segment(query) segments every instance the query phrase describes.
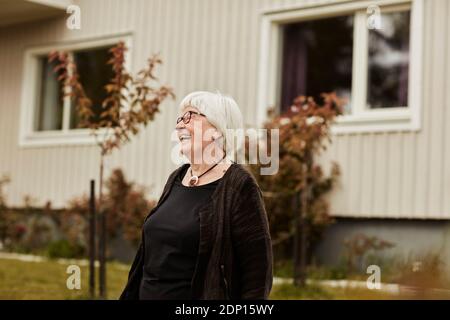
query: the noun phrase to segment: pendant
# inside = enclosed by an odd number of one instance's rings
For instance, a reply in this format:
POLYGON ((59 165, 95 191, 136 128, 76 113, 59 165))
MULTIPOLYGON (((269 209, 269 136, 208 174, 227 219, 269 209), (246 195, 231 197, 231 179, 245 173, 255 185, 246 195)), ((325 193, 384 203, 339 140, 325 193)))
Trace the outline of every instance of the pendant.
POLYGON ((196 185, 197 184, 199 180, 198 176, 191 176, 190 180, 189 181, 189 185, 192 186, 196 185))

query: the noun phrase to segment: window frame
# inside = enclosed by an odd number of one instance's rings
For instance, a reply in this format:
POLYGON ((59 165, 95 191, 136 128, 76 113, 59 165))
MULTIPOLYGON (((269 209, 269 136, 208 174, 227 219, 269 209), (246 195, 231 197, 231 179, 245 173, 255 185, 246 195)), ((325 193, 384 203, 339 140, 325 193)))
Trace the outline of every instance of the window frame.
POLYGON ((352 78, 352 107, 351 114, 339 116, 332 128, 332 132, 337 134, 344 133, 400 131, 419 131, 421 126, 422 84, 423 16, 423 0, 380 0, 376 2, 383 12, 400 10, 410 7, 410 55, 408 75, 408 107, 367 109, 367 87, 368 39, 367 16, 366 9, 375 2, 371 1, 352 1, 340 3, 317 5, 305 5, 298 7, 262 10, 260 47, 257 124, 262 125, 266 119, 266 110, 268 106, 278 106, 281 92, 282 38, 283 25, 298 22, 345 15, 354 15, 354 31, 352 78), (359 68, 363 64, 367 68, 359 68))
MULTIPOLYGON (((114 45, 121 41, 125 43, 128 49, 125 55, 125 67, 127 71, 131 70, 131 60, 132 40, 131 33, 124 34, 92 39, 63 42, 52 45, 35 46, 26 49, 24 55, 22 84, 21 109, 19 137, 19 147, 25 147, 67 145, 92 145, 96 143, 95 138, 91 133, 91 130, 87 128, 70 128, 70 100, 64 97, 63 106, 63 117, 62 121, 63 125, 61 130, 54 130, 36 131, 34 125, 35 116, 38 109, 37 92, 40 84, 39 65, 39 57, 46 55, 53 50, 62 51, 67 51, 71 55, 73 51, 93 49, 114 45)), ((104 138, 105 129, 99 129, 99 139, 104 138)))

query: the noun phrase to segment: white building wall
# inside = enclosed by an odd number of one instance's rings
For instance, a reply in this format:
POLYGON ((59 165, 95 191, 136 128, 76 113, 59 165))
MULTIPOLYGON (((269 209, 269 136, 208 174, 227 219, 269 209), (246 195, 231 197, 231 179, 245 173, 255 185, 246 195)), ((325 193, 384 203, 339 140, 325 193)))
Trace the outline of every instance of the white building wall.
MULTIPOLYGON (((177 114, 177 104, 184 95, 194 90, 217 90, 232 95, 240 105, 247 125, 256 123, 260 19, 262 9, 284 8, 337 1, 217 0, 82 0, 76 2, 81 6, 82 30, 68 30, 62 18, 33 23, 0 28, 0 174, 8 173, 13 181, 6 191, 10 205, 20 206, 24 195, 32 195, 41 205, 50 199, 54 207, 63 206, 71 197, 88 192, 89 180, 98 176, 98 153, 95 146, 69 146, 61 145, 19 148, 18 141, 24 52, 27 48, 129 33, 132 39, 131 62, 133 71, 141 69, 152 52, 160 52, 164 62, 158 73, 162 82, 174 87, 177 98, 176 102, 165 102, 156 120, 131 143, 112 155, 107 169, 121 166, 129 179, 151 188, 149 195, 155 197, 159 195, 169 173, 175 166, 170 160, 171 143, 170 136, 177 114)), ((410 218, 450 218, 450 65, 449 61, 450 25, 450 3, 445 0, 426 0, 424 10, 424 32, 422 129, 418 132, 392 132, 336 135, 332 146, 323 161, 336 160, 342 167, 342 177, 338 187, 331 197, 331 208, 334 215, 341 216, 410 218)))

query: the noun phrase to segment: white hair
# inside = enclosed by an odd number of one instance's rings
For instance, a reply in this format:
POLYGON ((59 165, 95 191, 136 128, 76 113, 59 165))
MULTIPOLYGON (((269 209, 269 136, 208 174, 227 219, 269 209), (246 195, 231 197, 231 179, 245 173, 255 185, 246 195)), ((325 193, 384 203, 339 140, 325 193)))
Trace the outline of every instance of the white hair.
POLYGON ((215 93, 204 91, 195 91, 184 97, 180 104, 180 112, 184 112, 184 109, 190 106, 195 108, 201 113, 205 115, 207 119, 223 136, 226 155, 227 158, 232 159, 234 158, 234 153, 239 151, 242 147, 243 136, 243 117, 238 105, 232 97, 222 94, 219 92, 215 93), (241 129, 242 134, 238 134, 241 129), (236 142, 234 139, 236 136, 236 142))

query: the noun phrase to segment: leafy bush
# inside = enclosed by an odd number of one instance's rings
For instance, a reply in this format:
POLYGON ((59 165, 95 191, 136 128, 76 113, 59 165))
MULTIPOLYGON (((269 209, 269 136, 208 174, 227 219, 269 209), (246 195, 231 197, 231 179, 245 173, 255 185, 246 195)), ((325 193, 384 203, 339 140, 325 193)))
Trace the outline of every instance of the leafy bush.
POLYGON ((421 288, 450 288, 450 280, 446 271, 446 267, 439 253, 434 252, 430 252, 425 254, 420 254, 410 255, 404 259, 398 260, 395 266, 396 276, 393 280, 398 283, 409 286, 413 286, 421 288))
MULTIPOLYGON (((156 201, 152 200, 147 200, 145 194, 145 188, 139 186, 132 182, 127 181, 122 170, 117 168, 113 170, 112 174, 106 182, 106 186, 107 192, 102 196, 103 208, 106 214, 107 228, 109 237, 114 237, 122 233, 125 239, 137 246, 140 239, 143 220, 152 208, 156 205, 156 201)), ((70 240, 76 242, 76 238, 84 235, 84 239, 87 239, 88 231, 88 226, 87 221, 89 213, 89 199, 87 195, 84 195, 71 200, 68 207, 64 213, 65 217, 63 227, 70 240), (81 225, 81 221, 86 222, 81 225)), ((97 197, 96 202, 96 209, 99 202, 97 197)))
POLYGON ((57 222, 50 209, 50 203, 48 203, 42 208, 36 207, 36 199, 28 195, 23 196, 23 206, 19 209, 13 209, 8 206, 6 202, 6 197, 4 192, 4 188, 10 181, 9 176, 5 175, 0 178, 0 250, 12 251, 23 253, 34 253, 44 248, 51 241, 55 239, 58 235, 56 228, 57 222))
MULTIPOLYGON (((328 215, 329 207, 325 197, 333 188, 340 173, 337 163, 332 163, 330 174, 326 175, 316 158, 327 146, 327 142, 330 142, 330 127, 337 115, 341 114, 343 101, 334 94, 323 94, 323 104, 318 104, 310 97, 301 96, 295 99, 290 109, 281 115, 276 114, 273 109, 269 111, 269 119, 264 126, 267 130, 267 137, 263 138, 260 145, 264 145, 270 155, 270 144, 265 145, 270 139, 271 129, 279 129, 279 169, 277 174, 271 175, 262 175, 260 170, 266 166, 260 163, 249 167, 255 176, 265 196, 265 203, 269 218, 274 246, 289 244, 295 232, 295 219, 302 211, 305 219, 307 239, 306 247, 310 254, 314 246, 320 239, 325 228, 331 224, 334 220, 328 215), (292 198, 295 193, 299 194, 302 199, 306 195, 307 208, 303 208, 301 204, 298 212, 294 212, 292 198)), ((250 143, 246 141, 247 150, 250 143)))
MULTIPOLYGON (((7 206, 2 190, 5 184, 10 180, 6 178, 0 178, 0 249, 9 251, 38 254, 43 253, 53 257, 80 257, 88 253, 89 211, 89 198, 85 195, 77 197, 70 201, 68 207, 62 210, 55 210, 51 208, 51 204, 47 203, 44 208, 39 208, 34 205, 31 197, 25 197, 24 208, 12 210, 7 206)), ((114 237, 122 233, 125 239, 136 245, 140 241, 142 223, 144 218, 157 202, 145 198, 145 189, 132 182, 127 181, 121 169, 115 169, 106 183, 107 193, 102 196, 107 216, 108 237, 114 237)), ((97 207, 98 211, 98 199, 96 199, 97 207)))
POLYGON ((360 271, 364 271, 364 267, 371 264, 375 264, 379 265, 379 263, 374 263, 380 260, 377 255, 382 251, 390 248, 395 247, 393 243, 386 241, 375 236, 369 236, 359 233, 352 236, 351 238, 344 240, 345 252, 345 258, 349 272, 353 272, 356 270, 360 271), (371 260, 372 262, 368 264, 368 260, 371 260))
POLYGON ((85 254, 85 247, 78 244, 74 244, 65 239, 50 242, 47 248, 47 255, 51 258, 82 258, 85 254))

